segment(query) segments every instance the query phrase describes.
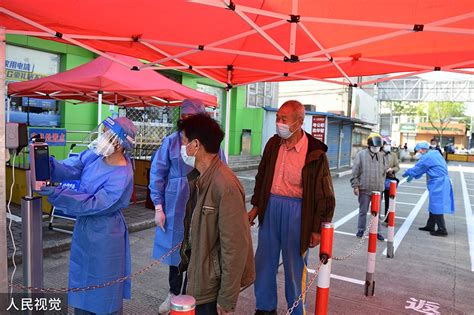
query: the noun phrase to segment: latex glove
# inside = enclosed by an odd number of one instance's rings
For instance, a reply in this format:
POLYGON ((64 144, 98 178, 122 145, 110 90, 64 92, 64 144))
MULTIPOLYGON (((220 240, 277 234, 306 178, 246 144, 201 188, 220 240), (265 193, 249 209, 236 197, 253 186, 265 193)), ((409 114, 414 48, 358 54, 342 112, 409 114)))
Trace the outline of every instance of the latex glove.
POLYGON ((252 226, 255 225, 254 221, 257 216, 258 212, 258 208, 254 206, 248 213, 249 224, 252 226))
POLYGON ((229 312, 225 310, 218 304, 217 305, 217 314, 220 315, 233 314, 233 312, 229 312))
POLYGON ((408 173, 406 172, 401 176, 404 177, 408 177, 408 173))
POLYGON ((409 184, 413 179, 413 177, 412 176, 408 176, 407 181, 409 184))
POLYGON ((164 224, 165 225, 166 216, 163 210, 162 205, 156 205, 155 208, 155 224, 160 227, 163 232, 165 232, 164 224))
POLYGON ((40 195, 45 196, 49 196, 53 194, 55 190, 56 187, 50 186, 42 186, 40 191, 34 191, 40 195))
POLYGON ((357 187, 353 189, 354 195, 359 196, 359 187, 358 189, 357 187))
POLYGON ((320 237, 321 237, 320 233, 318 233, 312 232, 311 237, 310 235, 310 240, 309 247, 312 248, 318 245, 319 245, 320 241, 320 237))

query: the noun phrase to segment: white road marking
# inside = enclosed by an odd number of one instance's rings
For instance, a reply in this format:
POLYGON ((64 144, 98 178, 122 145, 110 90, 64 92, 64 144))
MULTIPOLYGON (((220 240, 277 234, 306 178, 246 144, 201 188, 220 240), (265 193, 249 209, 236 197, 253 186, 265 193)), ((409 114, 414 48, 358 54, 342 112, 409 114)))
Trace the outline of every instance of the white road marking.
POLYGON ((422 186, 416 186, 413 185, 409 186, 405 186, 402 188, 413 189, 411 188, 420 189, 426 189, 426 185, 422 186))
POLYGON ((404 192, 397 191, 397 194, 411 195, 420 196, 423 194, 412 193, 404 192))
POLYGON ((396 204, 397 205, 409 205, 414 206, 417 204, 415 203, 410 203, 397 201, 396 204))
POLYGON ((246 180, 250 180, 255 181, 255 177, 249 177, 241 176, 237 176, 237 178, 246 180))
POLYGON ((356 236, 356 234, 354 233, 350 233, 336 230, 335 229, 334 233, 345 235, 352 236, 356 236))
MULTIPOLYGON (((352 278, 341 276, 333 274, 331 274, 331 278, 338 280, 344 281, 360 285, 365 285, 365 281, 360 280, 352 278)), ((313 273, 316 271, 313 269, 308 268, 307 271, 309 273, 313 273)))
MULTIPOLYGON (((398 230, 394 238, 394 253, 395 253, 401 242, 407 233, 411 226, 414 220, 428 197, 428 191, 425 191, 419 200, 416 205, 410 213, 405 221, 402 225, 398 230)), ((386 248, 382 254, 385 257, 387 253, 387 249, 386 248)))
POLYGON ((395 216, 396 219, 406 220, 407 218, 408 217, 395 216))
MULTIPOLYGON (((358 215, 359 211, 359 208, 356 209, 340 219, 334 223, 334 228, 336 231, 336 229, 350 220, 354 217, 358 215)), ((399 183, 399 187, 400 186, 406 182, 407 178, 403 178, 399 183)))
POLYGON ((472 211, 472 207, 468 195, 468 193, 465 181, 464 174, 461 167, 460 174, 462 187, 464 202, 464 206, 466 218, 469 249, 471 264, 471 271, 474 272, 474 217, 472 211))

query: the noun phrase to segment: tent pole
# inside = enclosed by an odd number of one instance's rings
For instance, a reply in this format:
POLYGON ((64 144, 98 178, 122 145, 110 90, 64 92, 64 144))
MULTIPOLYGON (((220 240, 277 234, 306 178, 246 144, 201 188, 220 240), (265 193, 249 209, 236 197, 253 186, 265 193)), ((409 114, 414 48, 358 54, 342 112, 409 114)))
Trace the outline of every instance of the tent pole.
MULTIPOLYGON (((102 121, 102 101, 103 91, 98 91, 98 121, 98 125, 100 125, 102 121)), ((100 135, 100 131, 99 129, 99 133, 100 135)))
MULTIPOLYGON (((6 122, 10 122, 10 114, 11 98, 9 97, 7 97, 7 107, 6 118, 6 122)), ((5 91, 6 96, 7 95, 7 91, 5 91)))
POLYGON ((225 151, 224 151, 227 162, 228 164, 229 162, 229 148, 230 128, 230 109, 231 93, 231 89, 227 87, 226 92, 226 105, 225 126, 225 151))
POLYGON ((6 73, 5 68, 6 46, 5 28, 0 26, 0 143, 3 145, 0 145, 0 219, 0 293, 7 293, 8 289, 7 278, 8 278, 7 263, 7 250, 6 227, 6 213, 5 209, 6 201, 6 184, 5 151, 6 149, 4 144, 6 140, 5 135, 5 83, 6 73))

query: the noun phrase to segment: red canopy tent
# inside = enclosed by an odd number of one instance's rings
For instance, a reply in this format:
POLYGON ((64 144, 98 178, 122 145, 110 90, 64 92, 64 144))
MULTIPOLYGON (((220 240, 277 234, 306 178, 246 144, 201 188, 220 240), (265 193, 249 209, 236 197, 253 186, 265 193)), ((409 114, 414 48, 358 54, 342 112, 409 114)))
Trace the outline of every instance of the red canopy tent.
MULTIPOLYGON (((138 1, 116 0, 95 1, 91 0, 71 1, 39 0, 33 2, 26 0, 0 0, 0 77, 4 79, 4 33, 30 35, 70 43, 87 49, 131 68, 129 64, 104 53, 108 51, 142 58, 152 62, 139 67, 143 69, 177 69, 203 75, 230 87, 260 81, 315 79, 354 86, 351 77, 400 72, 412 72, 403 76, 419 73, 442 70, 473 74, 463 69, 474 67, 474 5, 472 0, 410 0, 388 1, 366 0, 232 0, 196 0, 192 3, 184 0, 142 0, 138 1), (345 77, 345 82, 329 80, 336 77, 345 77)), ((1 265, 0 286, 6 284, 6 265, 1 265)), ((0 135, 3 130, 4 101, 0 105, 0 135)), ((0 147, 0 176, 4 175, 3 149, 0 147)), ((391 78, 364 81, 358 85, 371 84, 391 78)), ((227 103, 226 131, 229 130, 229 103, 227 103)), ((0 253, 6 257, 6 245, 1 242, 0 253)), ((0 203, 5 202, 3 189, 0 189, 0 203)), ((0 99, 3 99, 3 82, 0 82, 0 99)))
POLYGON ((474 5, 472 0, 447 1, 439 0, 411 0, 389 1, 361 0, 294 0, 290 1, 272 0, 183 0, 99 1, 86 0, 74 2, 47 0, 31 1, 21 0, 1 0, 0 5, 0 23, 10 34, 27 34, 75 44, 96 52, 109 51, 130 55, 153 61, 141 68, 173 68, 206 76, 224 84, 239 85, 257 81, 346 78, 342 84, 352 84, 350 77, 399 72, 425 72, 437 70, 457 71, 474 66, 474 5))
MULTIPOLYGON (((185 99, 201 99, 206 106, 217 107, 217 97, 194 90, 177 83, 154 71, 133 71, 107 58, 101 56, 88 63, 67 71, 39 79, 22 82, 10 83, 8 87, 8 93, 10 97, 21 97, 50 98, 58 100, 77 100, 82 103, 87 102, 95 102, 121 106, 137 106, 141 107, 152 106, 177 106, 185 99)), ((137 66, 142 64, 136 58, 114 54, 110 54, 115 59, 137 66)), ((101 118, 100 111, 101 107, 99 105, 99 121, 101 118)))

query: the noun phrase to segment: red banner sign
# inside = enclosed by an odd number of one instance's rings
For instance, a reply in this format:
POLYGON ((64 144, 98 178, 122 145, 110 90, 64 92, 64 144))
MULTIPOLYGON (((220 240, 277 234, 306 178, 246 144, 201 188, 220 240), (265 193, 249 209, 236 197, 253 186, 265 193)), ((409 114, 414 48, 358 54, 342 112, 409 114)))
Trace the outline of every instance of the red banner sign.
POLYGON ((325 141, 326 123, 326 117, 324 116, 313 116, 312 129, 312 135, 317 139, 323 142, 325 141))

